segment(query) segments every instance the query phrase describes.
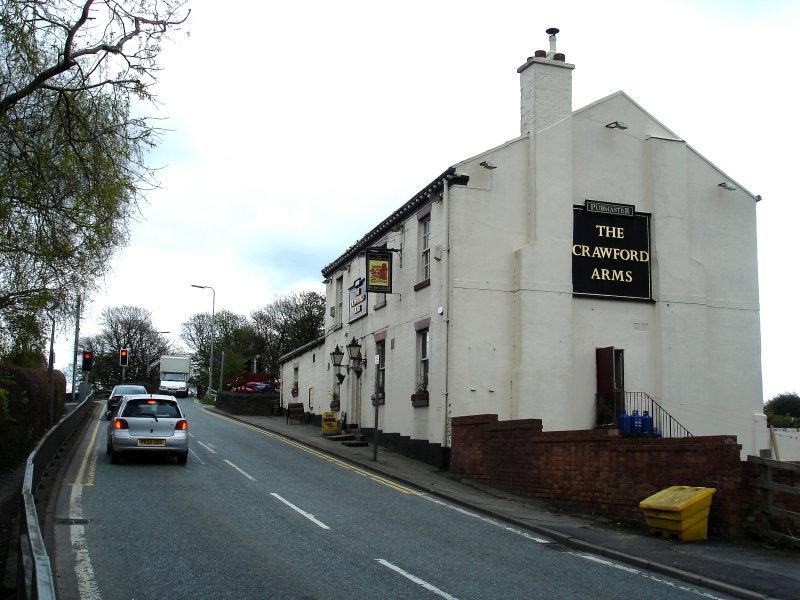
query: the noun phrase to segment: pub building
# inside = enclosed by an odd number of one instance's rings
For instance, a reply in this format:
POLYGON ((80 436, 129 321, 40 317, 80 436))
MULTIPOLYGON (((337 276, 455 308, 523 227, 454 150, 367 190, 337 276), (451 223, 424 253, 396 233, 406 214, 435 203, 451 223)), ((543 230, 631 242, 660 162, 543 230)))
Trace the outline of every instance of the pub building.
POLYGON ((373 401, 378 403, 380 443, 438 465, 447 464, 451 417, 496 412, 500 420, 540 418, 545 431, 616 427, 627 433, 661 436, 735 434, 746 456, 768 446, 762 400, 756 230, 756 197, 621 91, 578 109, 571 108, 573 67, 556 48, 556 30, 550 29, 550 51, 539 50, 518 69, 521 87, 521 135, 448 168, 323 269, 327 307, 324 337, 281 357, 284 402, 300 402, 315 418, 334 408, 348 427, 369 435, 374 425, 373 401), (371 261, 367 269, 366 250, 381 251, 371 261))

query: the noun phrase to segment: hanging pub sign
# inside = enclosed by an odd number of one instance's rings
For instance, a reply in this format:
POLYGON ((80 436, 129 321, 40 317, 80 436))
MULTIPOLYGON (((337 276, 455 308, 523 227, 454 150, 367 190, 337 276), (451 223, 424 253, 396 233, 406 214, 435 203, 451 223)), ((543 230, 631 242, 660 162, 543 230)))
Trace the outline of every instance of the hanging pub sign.
POLYGON ((382 249, 370 249, 366 250, 366 270, 367 274, 366 291, 376 293, 392 293, 392 251, 382 249))
POLYGON ((367 303, 366 280, 363 278, 359 278, 354 281, 352 286, 348 289, 349 293, 349 323, 366 315, 367 313, 367 303))
POLYGON ((649 225, 650 215, 646 213, 637 213, 634 206, 587 200, 585 206, 573 206, 572 282, 574 295, 596 296, 620 299, 651 300, 650 245, 649 225))

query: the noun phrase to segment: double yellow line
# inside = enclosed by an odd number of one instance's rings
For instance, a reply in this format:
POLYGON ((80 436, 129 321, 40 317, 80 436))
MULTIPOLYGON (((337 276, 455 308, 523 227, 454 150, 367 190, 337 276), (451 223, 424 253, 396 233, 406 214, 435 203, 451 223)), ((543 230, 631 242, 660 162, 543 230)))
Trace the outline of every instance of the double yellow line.
POLYGON ((387 479, 326 454, 283 436, 251 425, 238 420, 227 417, 205 409, 201 409, 203 413, 210 415, 282 442, 301 450, 316 457, 358 474, 402 493, 412 495, 418 495, 417 491, 387 479))
POLYGON ((74 486, 93 486, 96 464, 96 459, 90 463, 89 462, 91 456, 97 456, 92 454, 95 447, 95 443, 104 412, 101 409, 97 423, 85 451, 74 482, 74 486), (86 483, 82 483, 85 471, 89 463, 89 471, 86 483))

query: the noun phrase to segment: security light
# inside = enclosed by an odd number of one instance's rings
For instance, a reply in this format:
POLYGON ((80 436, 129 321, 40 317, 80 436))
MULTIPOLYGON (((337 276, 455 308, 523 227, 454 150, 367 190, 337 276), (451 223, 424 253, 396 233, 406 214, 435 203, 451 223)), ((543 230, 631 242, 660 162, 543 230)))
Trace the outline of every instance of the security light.
POLYGON ((628 126, 621 121, 615 121, 605 125, 606 128, 615 129, 619 129, 624 130, 628 128, 628 126))

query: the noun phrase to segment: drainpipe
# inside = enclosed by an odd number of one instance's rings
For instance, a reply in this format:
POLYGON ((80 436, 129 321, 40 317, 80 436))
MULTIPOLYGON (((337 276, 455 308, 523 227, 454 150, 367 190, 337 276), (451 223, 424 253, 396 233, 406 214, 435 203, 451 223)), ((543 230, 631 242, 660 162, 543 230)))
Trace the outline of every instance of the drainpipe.
POLYGON ((443 184, 443 200, 445 216, 445 230, 444 249, 445 271, 446 292, 444 300, 443 313, 445 327, 444 350, 445 387, 444 392, 445 403, 443 439, 443 447, 450 447, 450 442, 448 435, 449 411, 450 407, 449 398, 449 357, 450 305, 451 284, 450 275, 450 200, 449 181, 446 177, 443 184))

